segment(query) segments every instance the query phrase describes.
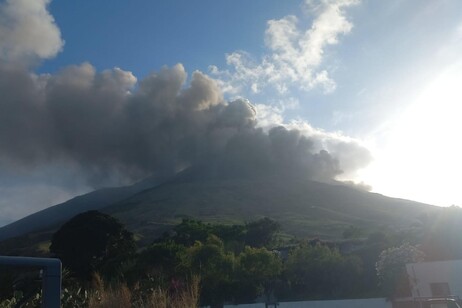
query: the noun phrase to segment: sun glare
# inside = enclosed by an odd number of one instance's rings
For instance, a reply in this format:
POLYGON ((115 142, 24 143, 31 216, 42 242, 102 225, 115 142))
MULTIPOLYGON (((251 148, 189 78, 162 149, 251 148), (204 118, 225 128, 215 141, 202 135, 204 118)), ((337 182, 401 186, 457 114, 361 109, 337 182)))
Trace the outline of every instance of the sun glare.
MULTIPOLYGON (((462 197, 459 193, 460 177, 462 173, 462 149, 459 135, 462 131, 462 64, 458 63, 442 73, 422 91, 403 113, 395 120, 389 130, 384 146, 375 153, 375 162, 362 173, 362 179, 372 185, 376 191, 387 195, 415 200, 443 206, 448 206, 453 204, 462 205, 462 197)), ((375 140, 374 143, 380 144, 382 140, 375 140)))

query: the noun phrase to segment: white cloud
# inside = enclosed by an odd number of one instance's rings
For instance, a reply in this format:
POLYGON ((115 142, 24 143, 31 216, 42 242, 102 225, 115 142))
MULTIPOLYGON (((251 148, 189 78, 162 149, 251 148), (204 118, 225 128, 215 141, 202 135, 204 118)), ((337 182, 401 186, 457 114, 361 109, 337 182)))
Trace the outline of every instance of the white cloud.
POLYGON ((456 29, 457 37, 462 39, 462 23, 460 23, 456 29))
POLYGON ((322 129, 314 127, 306 121, 300 120, 294 120, 283 126, 289 129, 295 129, 301 132, 305 136, 316 142, 314 145, 318 149, 324 149, 328 151, 332 157, 338 160, 342 171, 341 175, 336 178, 339 180, 357 180, 358 176, 358 171, 368 166, 372 162, 373 158, 371 153, 366 145, 361 140, 344 135, 342 132, 328 132, 322 129))
POLYGON ((267 130, 273 127, 283 125, 284 121, 282 116, 283 110, 280 108, 274 106, 263 104, 256 104, 255 106, 256 110, 256 114, 258 122, 258 126, 266 130, 267 130))
POLYGON ((284 125, 284 112, 288 110, 293 110, 298 108, 300 104, 300 100, 295 97, 290 97, 280 99, 270 99, 265 101, 265 103, 255 103, 256 111, 256 118, 258 122, 258 126, 265 129, 269 129, 276 126, 284 125))
POLYGON ((210 67, 211 73, 221 80, 224 91, 234 94, 249 90, 253 93, 258 93, 268 86, 272 87, 280 94, 286 94, 293 85, 307 91, 319 86, 327 93, 334 91, 336 87, 335 81, 331 79, 328 72, 323 66, 324 55, 327 46, 337 44, 340 36, 349 33, 353 26, 351 22, 347 20, 344 9, 358 3, 358 0, 326 0, 314 1, 308 0, 304 3, 305 13, 315 15, 309 29, 302 29, 299 19, 292 14, 276 20, 269 20, 265 34, 265 42, 268 52, 258 61, 254 60, 251 55, 244 51, 236 51, 227 55, 226 59, 229 69, 221 70, 215 66, 210 67))
POLYGON ((40 59, 46 59, 54 57, 62 49, 64 42, 61 38, 61 34, 52 15, 48 12, 47 7, 51 0, 8 0, 0 4, 0 59, 11 62, 28 62, 40 59))

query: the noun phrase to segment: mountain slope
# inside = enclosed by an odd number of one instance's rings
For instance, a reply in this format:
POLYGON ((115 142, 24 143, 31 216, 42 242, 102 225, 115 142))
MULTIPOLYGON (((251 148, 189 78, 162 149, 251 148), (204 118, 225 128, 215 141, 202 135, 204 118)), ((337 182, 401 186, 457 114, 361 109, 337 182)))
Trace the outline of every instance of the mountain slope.
POLYGON ((7 246, 13 247, 16 240, 10 238, 22 235, 25 248, 33 242, 45 242, 60 224, 78 213, 91 209, 98 209, 119 218, 127 227, 141 238, 141 244, 148 243, 185 218, 195 218, 210 222, 233 223, 241 223, 267 216, 280 222, 285 233, 301 237, 317 237, 325 239, 339 239, 346 228, 354 225, 369 231, 384 227, 397 229, 407 228, 416 221, 420 214, 438 211, 438 207, 406 200, 392 198, 364 191, 337 183, 329 184, 312 181, 303 177, 292 175, 250 176, 244 177, 198 176, 192 172, 184 172, 168 182, 155 186, 149 181, 126 187, 99 190, 70 200, 64 203, 34 214, 0 229, 0 238, 5 239, 9 238, 7 246))
POLYGON ((421 213, 435 211, 437 207, 411 201, 386 197, 381 195, 367 192, 343 185, 335 185, 316 182, 297 177, 284 177, 273 176, 267 177, 222 179, 216 178, 176 180, 141 192, 116 204, 106 207, 103 211, 117 217, 128 226, 128 228, 144 237, 148 242, 185 217, 191 217, 212 222, 240 222, 249 221, 264 216, 273 218, 280 222, 285 232, 294 235, 327 238, 339 238, 347 226, 354 225, 368 229, 376 228, 380 226, 398 228, 405 227, 415 222, 421 213))
POLYGON ((65 202, 45 209, 30 215, 0 228, 0 241, 42 229, 62 223, 71 218, 79 213, 95 209, 100 209, 131 196, 147 188, 151 188, 159 183, 159 179, 155 178, 150 178, 130 186, 107 188, 100 189, 71 199, 65 202))

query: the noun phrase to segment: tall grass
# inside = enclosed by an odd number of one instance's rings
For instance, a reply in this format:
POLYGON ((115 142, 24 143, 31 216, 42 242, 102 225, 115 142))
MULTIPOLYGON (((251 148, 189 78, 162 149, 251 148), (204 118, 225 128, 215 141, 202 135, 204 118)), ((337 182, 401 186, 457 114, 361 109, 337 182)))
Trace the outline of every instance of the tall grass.
MULTIPOLYGON (((108 286, 99 275, 94 275, 92 287, 85 291, 78 287, 66 288, 63 290, 63 294, 61 302, 63 308, 77 307, 94 308, 193 308, 198 307, 199 303, 200 287, 200 280, 197 276, 193 276, 184 286, 171 290, 159 287, 147 289, 144 289, 138 284, 131 288, 123 283, 108 286)), ((21 297, 19 293, 19 295, 7 300, 0 300, 0 308, 12 308, 16 306, 21 297)), ((41 293, 38 293, 22 306, 24 307, 36 307, 40 306, 41 298, 41 293)))
POLYGON ((116 287, 106 287, 103 280, 100 276, 96 274, 93 280, 93 289, 90 296, 88 304, 88 308, 94 308, 98 307, 105 308, 127 308, 132 307, 132 296, 131 292, 125 284, 120 284, 116 287))
POLYGON ((176 293, 170 293, 165 290, 159 288, 150 294, 149 300, 144 307, 155 308, 171 308, 194 307, 198 307, 200 290, 199 283, 200 285, 200 279, 195 275, 184 288, 175 292, 176 293))
POLYGON ((148 292, 141 292, 135 287, 131 290, 124 284, 120 284, 113 287, 109 287, 105 286, 104 281, 96 274, 93 284, 94 289, 90 296, 88 308, 136 308, 140 307, 145 308, 171 308, 198 307, 200 290, 200 279, 194 276, 182 289, 171 291, 158 287, 148 292))

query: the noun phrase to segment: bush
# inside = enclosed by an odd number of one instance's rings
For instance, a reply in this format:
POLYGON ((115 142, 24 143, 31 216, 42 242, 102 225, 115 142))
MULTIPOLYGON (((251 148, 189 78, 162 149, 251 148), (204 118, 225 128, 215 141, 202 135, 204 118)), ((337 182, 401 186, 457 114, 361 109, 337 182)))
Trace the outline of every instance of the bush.
POLYGON ((119 221, 112 217, 97 211, 88 211, 74 217, 67 222, 53 235, 50 250, 56 257, 60 258, 64 266, 68 268, 78 277, 85 280, 90 279, 92 274, 96 272, 101 272, 112 276, 118 274, 118 267, 135 252, 136 248, 135 242, 133 236, 119 221))

